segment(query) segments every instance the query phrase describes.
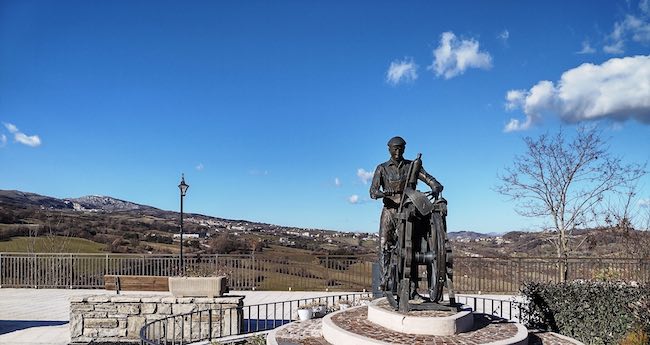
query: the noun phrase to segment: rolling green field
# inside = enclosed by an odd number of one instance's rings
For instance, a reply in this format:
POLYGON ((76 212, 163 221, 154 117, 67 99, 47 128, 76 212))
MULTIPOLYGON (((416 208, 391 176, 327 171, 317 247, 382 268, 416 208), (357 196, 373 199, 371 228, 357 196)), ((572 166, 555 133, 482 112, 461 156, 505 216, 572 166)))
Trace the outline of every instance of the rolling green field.
POLYGON ((47 253, 55 252, 66 253, 102 253, 105 245, 91 241, 85 239, 59 236, 52 237, 14 237, 8 241, 0 241, 0 252, 24 252, 47 253))

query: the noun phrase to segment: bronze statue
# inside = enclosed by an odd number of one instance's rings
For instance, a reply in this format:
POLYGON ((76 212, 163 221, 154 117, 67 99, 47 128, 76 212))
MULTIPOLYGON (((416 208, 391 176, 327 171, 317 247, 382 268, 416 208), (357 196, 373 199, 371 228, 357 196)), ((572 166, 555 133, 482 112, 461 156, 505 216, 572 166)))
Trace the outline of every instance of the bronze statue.
POLYGON ((414 162, 403 158, 406 144, 404 139, 398 136, 389 140, 388 145, 390 159, 376 168, 370 190, 370 196, 374 199, 382 198, 384 206, 382 210, 380 222, 380 245, 379 258, 381 270, 381 288, 395 309, 406 311, 414 309, 440 309, 421 302, 438 304, 442 299, 442 289, 446 284, 450 297, 450 302, 455 305, 451 283, 452 272, 451 249, 446 238, 446 201, 440 196, 443 186, 423 169, 419 153, 414 162), (418 265, 427 265, 428 298, 426 299, 417 293, 419 277, 418 272, 418 265), (427 195, 416 190, 417 180, 423 181, 432 189, 427 195))

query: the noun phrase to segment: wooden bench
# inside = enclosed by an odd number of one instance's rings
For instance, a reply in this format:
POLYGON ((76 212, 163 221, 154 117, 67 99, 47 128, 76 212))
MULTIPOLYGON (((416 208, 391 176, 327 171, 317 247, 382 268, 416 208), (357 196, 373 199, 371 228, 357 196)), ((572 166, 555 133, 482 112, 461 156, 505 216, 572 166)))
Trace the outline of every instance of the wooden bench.
POLYGON ((168 278, 167 276, 151 276, 129 275, 104 275, 105 289, 108 290, 115 290, 119 294, 120 291, 169 291, 168 278))

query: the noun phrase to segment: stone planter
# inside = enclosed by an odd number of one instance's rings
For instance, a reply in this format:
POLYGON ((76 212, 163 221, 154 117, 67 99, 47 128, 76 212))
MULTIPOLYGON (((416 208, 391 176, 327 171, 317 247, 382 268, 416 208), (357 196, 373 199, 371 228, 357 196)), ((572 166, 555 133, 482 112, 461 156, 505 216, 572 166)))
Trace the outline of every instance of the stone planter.
POLYGON ((227 283, 227 279, 224 275, 217 277, 169 277, 169 291, 176 297, 205 297, 212 298, 221 296, 228 291, 227 283))
POLYGON ((305 309, 298 309, 297 314, 298 312, 298 316, 301 321, 305 321, 313 318, 313 312, 312 308, 309 308, 305 309))

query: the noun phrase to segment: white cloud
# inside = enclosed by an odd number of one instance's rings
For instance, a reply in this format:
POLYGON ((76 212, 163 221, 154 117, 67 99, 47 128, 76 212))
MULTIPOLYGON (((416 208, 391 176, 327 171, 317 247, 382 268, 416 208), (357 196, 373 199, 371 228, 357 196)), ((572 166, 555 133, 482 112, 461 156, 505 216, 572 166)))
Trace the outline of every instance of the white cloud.
POLYGON ((603 50, 604 52, 610 54, 620 54, 624 53, 624 44, 622 40, 620 40, 608 45, 604 45, 603 50))
MULTIPOLYGON (((41 141, 38 135, 33 135, 29 136, 19 131, 19 129, 14 124, 8 123, 3 123, 5 127, 10 133, 14 134, 14 140, 17 142, 28 146, 35 147, 40 145, 41 141)), ((3 146, 6 142, 6 136, 3 135, 3 146)))
MULTIPOLYGON (((628 14, 623 21, 616 22, 612 31, 606 38, 607 43, 603 48, 604 52, 612 54, 620 54, 624 53, 625 47, 625 42, 631 40, 638 43, 646 44, 650 44, 650 23, 646 17, 639 17, 634 15, 628 14)), ((639 5, 640 9, 646 14, 648 14, 647 10, 648 6, 648 1, 642 1, 639 5)))
POLYGON ((647 199, 642 199, 638 200, 638 205, 641 207, 650 207, 650 198, 645 198, 647 199))
POLYGON ((264 170, 252 169, 250 171, 249 169, 249 174, 255 176, 265 176, 269 175, 269 171, 268 170, 264 170))
POLYGON ((592 54, 596 52, 596 50, 590 45, 589 41, 586 40, 582 42, 582 49, 579 51, 575 53, 577 54, 592 54))
POLYGON ((348 202, 352 204, 356 204, 359 203, 360 200, 358 195, 354 194, 349 197, 348 198, 348 202))
POLYGON ((5 146, 7 142, 7 138, 5 134, 1 134, 3 135, 0 135, 0 147, 4 147, 5 146))
POLYGON ((334 180, 334 183, 336 187, 340 187, 342 185, 340 180, 337 176, 334 180))
POLYGON ((357 175, 364 184, 366 184, 372 179, 374 174, 365 170, 366 169, 360 168, 357 171, 357 175))
POLYGON ((433 70, 437 76, 443 76, 446 80, 462 74, 469 68, 477 68, 488 69, 492 67, 492 58, 488 52, 479 52, 479 42, 473 39, 463 40, 459 40, 453 32, 445 32, 441 35, 440 44, 433 52, 434 58, 433 64, 427 68, 433 70))
POLYGON ((23 133, 19 132, 18 132, 16 133, 15 134, 15 140, 18 142, 28 146, 35 147, 40 145, 41 143, 40 137, 36 135, 28 136, 23 133))
POLYGON ((503 31, 496 37, 499 39, 505 44, 506 44, 509 38, 509 32, 507 29, 503 31))
POLYGON ((506 101, 507 101, 505 106, 507 110, 513 110, 520 106, 525 100, 526 95, 526 91, 524 90, 511 90, 507 92, 506 97, 506 101))
POLYGON ((539 82, 529 90, 510 90, 506 95, 506 110, 521 109, 527 117, 524 121, 513 119, 505 126, 504 131, 508 132, 527 129, 538 122, 544 114, 551 113, 559 116, 563 121, 572 123, 587 120, 610 119, 616 121, 622 121, 633 119, 646 124, 650 124, 650 56, 634 56, 636 57, 614 58, 609 60, 600 65, 587 63, 564 72, 558 82, 544 81, 539 82))
POLYGON ((10 123, 3 123, 6 128, 9 132, 13 134, 17 132, 18 132, 18 128, 14 125, 10 123))
POLYGON ((639 3, 639 8, 644 14, 649 15, 650 15, 650 0, 641 0, 639 3))
POLYGON ((393 85, 397 85, 401 82, 412 82, 416 80, 418 76, 417 73, 418 66, 414 62, 412 58, 406 58, 400 61, 392 61, 386 74, 386 80, 389 84, 393 85))
POLYGON ((204 165, 201 163, 200 163, 194 168, 198 171, 200 171, 204 170, 204 165))

